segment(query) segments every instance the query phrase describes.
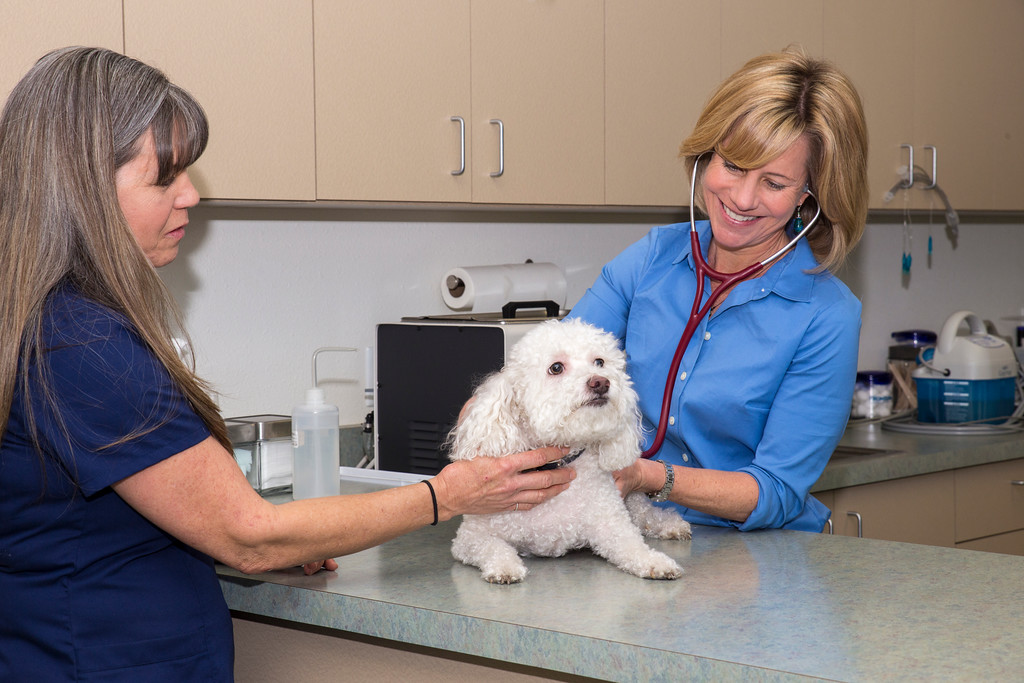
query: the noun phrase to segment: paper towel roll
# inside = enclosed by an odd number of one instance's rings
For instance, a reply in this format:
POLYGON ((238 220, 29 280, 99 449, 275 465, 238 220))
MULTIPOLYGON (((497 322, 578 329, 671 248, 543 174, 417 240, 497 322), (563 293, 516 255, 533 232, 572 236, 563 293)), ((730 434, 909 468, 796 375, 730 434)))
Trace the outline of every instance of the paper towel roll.
POLYGON ((445 304, 454 311, 496 312, 509 301, 553 301, 563 308, 566 301, 566 280, 561 270, 553 263, 525 263, 487 266, 459 267, 449 270, 442 279, 441 290, 445 304))

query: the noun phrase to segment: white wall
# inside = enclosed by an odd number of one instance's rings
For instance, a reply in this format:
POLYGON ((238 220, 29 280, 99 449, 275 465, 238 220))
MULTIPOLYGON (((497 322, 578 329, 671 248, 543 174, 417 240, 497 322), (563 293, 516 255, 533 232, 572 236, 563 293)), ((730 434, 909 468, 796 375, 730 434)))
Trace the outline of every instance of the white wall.
MULTIPOLYGON (((200 371, 219 392, 224 416, 270 413, 288 414, 311 384, 311 355, 318 346, 372 347, 375 323, 397 321, 403 316, 449 313, 440 296, 440 277, 452 266, 552 261, 566 272, 570 306, 582 295, 605 262, 663 218, 639 215, 622 224, 599 214, 581 217, 568 214, 512 215, 498 223, 471 213, 392 213, 388 214, 321 209, 234 208, 201 206, 194 209, 179 258, 160 272, 185 311, 200 371)), ((933 228, 934 252, 930 268, 925 253, 928 228, 920 217, 913 227, 914 260, 909 284, 901 281, 902 225, 872 224, 842 276, 864 303, 860 369, 874 369, 884 364, 890 331, 915 327, 937 330, 952 311, 966 307, 995 323, 1003 334, 1012 334, 1015 324, 999 318, 1018 315, 1024 302, 1024 225, 962 223, 957 248, 953 249, 940 224, 933 228)), ((366 410, 363 402, 364 356, 360 354, 322 355, 318 374, 331 402, 339 405, 343 425, 361 422, 366 410)))
MULTIPOLYGON (((376 323, 397 321, 406 316, 452 313, 441 299, 440 282, 447 270, 455 266, 550 261, 563 268, 568 282, 567 300, 573 304, 598 275, 602 265, 628 244, 642 236, 650 225, 571 221, 573 217, 557 216, 559 222, 525 222, 517 215, 514 222, 468 222, 463 214, 407 220, 340 219, 333 210, 241 209, 202 206, 194 209, 178 259, 160 272, 184 309, 200 372, 221 393, 220 404, 225 416, 271 413, 289 414, 311 383, 311 355, 316 348, 326 346, 372 347, 376 323)), ((363 420, 364 354, 321 354, 318 373, 329 401, 339 406, 343 425, 363 420)))
POLYGON ((955 246, 948 237, 941 213, 936 212, 935 222, 930 228, 926 217, 916 217, 911 225, 912 243, 912 262, 909 279, 901 274, 901 256, 903 252, 903 223, 869 225, 860 244, 840 276, 861 299, 863 306, 859 369, 884 369, 891 332, 906 329, 928 329, 938 333, 946 319, 956 310, 971 310, 986 320, 995 331, 1015 343, 1016 320, 1006 320, 1024 315, 1024 224, 961 222, 955 246), (929 263, 927 247, 929 233, 933 239, 933 254, 929 263))

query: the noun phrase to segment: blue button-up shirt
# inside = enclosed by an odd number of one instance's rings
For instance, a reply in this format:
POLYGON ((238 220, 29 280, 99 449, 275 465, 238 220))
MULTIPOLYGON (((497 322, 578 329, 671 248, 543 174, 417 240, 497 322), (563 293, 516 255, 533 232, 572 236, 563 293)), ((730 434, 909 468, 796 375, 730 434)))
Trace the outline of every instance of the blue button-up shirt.
MULTIPOLYGON (((849 414, 857 362, 861 304, 841 281, 829 273, 809 273, 817 264, 805 239, 760 276, 737 284, 711 316, 700 322, 684 355, 674 383, 666 440, 656 457, 675 465, 750 473, 759 485, 758 503, 743 525, 682 507, 685 518, 699 524, 734 525, 744 530, 780 527, 820 531, 829 515, 828 509, 808 494, 842 435, 849 414)), ((691 310, 696 286, 688 223, 656 228, 605 266, 599 278, 570 313, 611 332, 623 341, 644 419, 646 449, 653 440, 671 362, 691 310)), ((704 254, 712 236, 708 221, 696 223, 704 254)), ((705 281, 705 302, 710 291, 710 282, 705 281)))

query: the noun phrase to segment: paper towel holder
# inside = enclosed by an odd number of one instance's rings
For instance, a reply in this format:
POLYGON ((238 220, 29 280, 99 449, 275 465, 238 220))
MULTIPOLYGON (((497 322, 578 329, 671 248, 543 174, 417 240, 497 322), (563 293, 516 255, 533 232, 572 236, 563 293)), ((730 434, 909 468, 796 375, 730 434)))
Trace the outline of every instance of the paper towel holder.
POLYGON ((461 297, 465 292, 466 287, 464 281, 460 278, 454 275, 449 275, 446 279, 446 286, 450 294, 454 297, 461 297))

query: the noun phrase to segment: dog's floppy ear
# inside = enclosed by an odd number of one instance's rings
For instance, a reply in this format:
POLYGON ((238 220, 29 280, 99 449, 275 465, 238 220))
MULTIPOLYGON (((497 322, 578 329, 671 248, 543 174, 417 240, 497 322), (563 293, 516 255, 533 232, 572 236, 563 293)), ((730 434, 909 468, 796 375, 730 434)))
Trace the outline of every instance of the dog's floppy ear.
POLYGON ((607 471, 615 471, 627 467, 637 460, 641 453, 640 439, 641 419, 639 411, 635 409, 627 416, 625 425, 611 438, 596 445, 598 452, 598 463, 601 469, 607 471))
POLYGON ((478 388, 474 394, 472 402, 459 423, 452 432, 450 439, 450 460, 468 459, 479 456, 502 456, 529 449, 523 430, 523 416, 520 408, 516 388, 506 371, 491 374, 478 388))

